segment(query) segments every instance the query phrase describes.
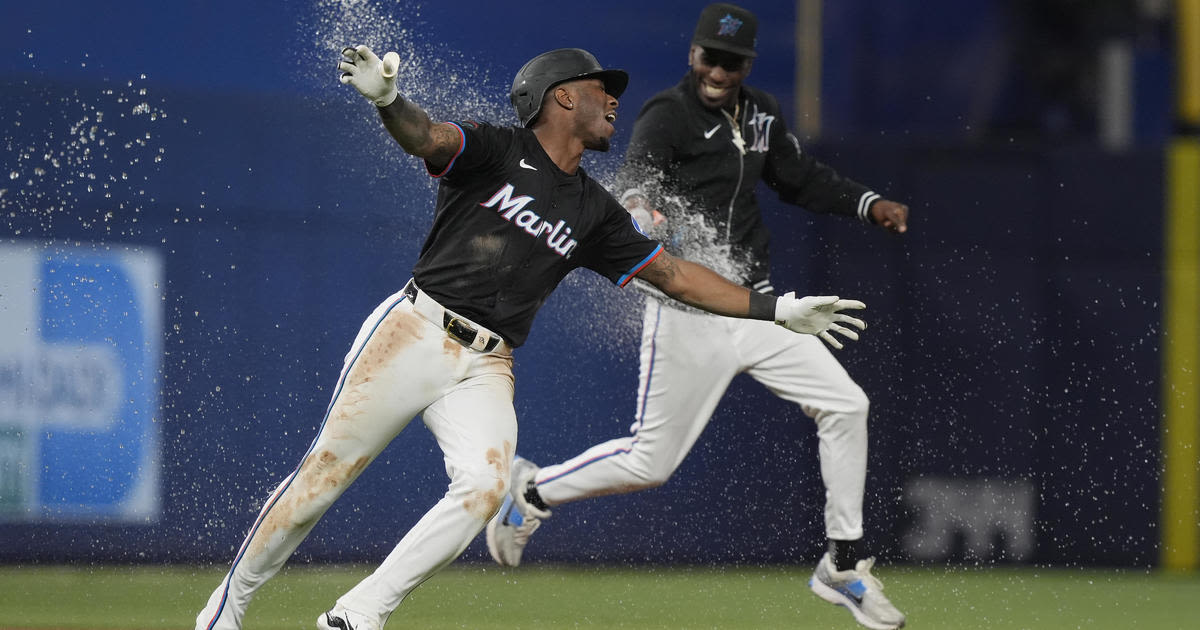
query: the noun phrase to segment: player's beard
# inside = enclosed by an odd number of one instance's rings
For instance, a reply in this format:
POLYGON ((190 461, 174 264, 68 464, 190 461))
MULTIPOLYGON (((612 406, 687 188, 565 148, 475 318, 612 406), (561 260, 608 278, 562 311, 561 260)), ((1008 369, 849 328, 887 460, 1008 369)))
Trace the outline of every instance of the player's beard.
POLYGON ((587 149, 602 152, 606 152, 610 150, 611 143, 609 138, 601 136, 585 142, 583 146, 587 149))
POLYGON ((583 145, 585 149, 603 152, 610 151, 610 137, 616 131, 604 117, 604 109, 598 104, 586 100, 580 109, 576 127, 579 135, 583 139, 583 145))
POLYGON ((601 116, 597 116, 599 122, 593 122, 586 127, 583 134, 584 139, 584 148, 601 152, 607 152, 610 148, 610 139, 614 131, 613 127, 601 116))

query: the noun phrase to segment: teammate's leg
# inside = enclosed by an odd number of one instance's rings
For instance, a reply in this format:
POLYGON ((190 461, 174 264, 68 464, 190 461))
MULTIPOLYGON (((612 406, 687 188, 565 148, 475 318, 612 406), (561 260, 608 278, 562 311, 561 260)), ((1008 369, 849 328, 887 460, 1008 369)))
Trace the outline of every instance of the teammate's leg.
POLYGON ((895 629, 905 625, 905 618, 883 593, 881 582, 871 574, 874 558, 864 558, 856 543, 862 536, 862 510, 867 461, 867 431, 868 399, 818 337, 794 334, 766 322, 744 322, 739 333, 747 349, 746 359, 752 362, 748 372, 782 398, 799 404, 807 415, 813 418, 817 427, 821 473, 826 490, 825 523, 831 549, 818 562, 809 586, 820 598, 845 607, 863 625, 870 628, 895 629))
POLYGON ((630 435, 596 445, 570 460, 540 469, 535 476, 537 492, 546 505, 551 506, 590 497, 629 492, 662 485, 675 471, 701 434, 738 368, 727 328, 728 319, 663 306, 653 300, 648 300, 644 316, 636 416, 630 435))
POLYGON ((382 623, 413 589, 458 557, 498 509, 508 491, 509 472, 517 440, 517 424, 512 404, 513 386, 510 357, 487 355, 481 360, 480 375, 464 380, 459 386, 425 410, 423 417, 443 452, 450 485, 444 497, 408 532, 374 573, 337 601, 342 606, 382 623))
POLYGON ((320 431, 297 468, 276 488, 259 513, 226 576, 197 617, 197 630, 239 629, 246 606, 256 590, 276 573, 329 507, 402 428, 429 402, 427 393, 435 390, 454 374, 450 364, 430 354, 441 353, 440 331, 411 311, 411 306, 397 294, 384 303, 366 320, 347 357, 320 431), (424 330, 425 340, 413 332, 424 330))
POLYGON ((748 373, 781 398, 798 404, 815 421, 819 443, 820 470, 826 490, 825 524, 829 539, 852 541, 862 538, 862 511, 867 465, 867 423, 869 400, 825 345, 816 336, 798 335, 767 322, 741 321, 738 327, 739 346, 743 348, 748 373))

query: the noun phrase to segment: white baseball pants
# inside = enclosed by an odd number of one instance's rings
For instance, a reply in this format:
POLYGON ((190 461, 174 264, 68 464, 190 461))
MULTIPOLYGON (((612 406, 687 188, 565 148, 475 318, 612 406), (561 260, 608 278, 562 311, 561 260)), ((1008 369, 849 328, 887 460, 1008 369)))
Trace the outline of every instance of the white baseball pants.
POLYGON ((818 337, 794 333, 770 322, 722 317, 669 307, 647 298, 643 323, 637 413, 629 436, 598 444, 566 462, 541 468, 535 478, 540 496, 550 506, 591 497, 628 492, 660 486, 675 472, 702 432, 734 376, 745 371, 779 397, 797 404, 815 421, 819 442, 820 471, 826 489, 825 526, 828 538, 853 541, 862 537, 862 510, 866 474, 868 398, 818 337))
POLYGON ((317 436, 295 471, 282 481, 263 507, 227 574, 197 618, 196 630, 239 629, 246 607, 257 588, 274 576, 323 514, 413 417, 420 414, 441 448, 450 482, 447 493, 402 539, 375 572, 337 600, 346 608, 378 619, 379 626, 412 590, 460 555, 498 509, 507 493, 517 434, 513 400, 512 355, 506 343, 486 354, 469 350, 448 337, 442 329, 418 314, 401 291, 381 303, 364 323, 346 359, 333 398, 317 436))

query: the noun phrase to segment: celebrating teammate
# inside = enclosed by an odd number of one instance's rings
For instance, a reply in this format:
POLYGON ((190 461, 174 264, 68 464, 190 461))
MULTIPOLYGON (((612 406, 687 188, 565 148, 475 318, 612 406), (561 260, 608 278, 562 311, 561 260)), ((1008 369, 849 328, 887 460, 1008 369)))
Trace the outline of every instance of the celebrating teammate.
MULTIPOLYGON (((829 544, 810 581, 812 590, 823 599, 846 606, 863 626, 885 629, 903 627, 905 618, 882 593, 879 581, 870 574, 875 559, 863 557, 855 542, 863 538, 862 511, 866 475, 868 399, 826 347, 813 336, 792 335, 765 322, 728 319, 699 312, 661 295, 647 300, 644 314, 637 412, 630 436, 601 443, 562 463, 541 468, 520 457, 514 462, 511 496, 486 529, 490 555, 501 565, 517 566, 527 542, 553 506, 590 497, 648 489, 665 483, 693 447, 734 375, 745 371, 780 397, 798 404, 816 423, 821 473, 826 490, 825 527, 829 544)), ((755 184, 761 178, 785 201, 818 212, 848 215, 899 233, 906 231, 908 208, 839 175, 800 150, 798 141, 787 129, 775 97, 744 84, 755 56, 756 18, 751 12, 731 4, 713 4, 702 10, 689 53, 690 70, 679 84, 650 98, 639 115, 619 179, 626 187, 621 200, 642 224, 654 224, 653 235, 690 222, 687 212, 700 213, 730 254, 717 269, 731 269, 758 295, 773 293, 768 270, 768 236, 755 197, 755 184)), ((696 242, 682 245, 685 257, 702 260, 723 248, 696 242)), ((834 337, 821 336, 837 349, 843 347, 834 337)))
POLYGON ((419 413, 439 443, 451 481, 445 495, 403 538, 375 572, 345 594, 316 621, 318 629, 379 630, 408 593, 456 558, 498 510, 507 494, 517 435, 513 401, 512 351, 524 342, 537 310, 568 271, 586 267, 623 286, 636 276, 683 302, 721 315, 774 321, 791 330, 812 335, 836 332, 854 340, 865 323, 839 311, 864 307, 862 303, 833 297, 777 298, 748 291, 704 267, 676 258, 640 232, 624 208, 580 168, 583 151, 608 149, 619 98, 629 79, 623 71, 603 68, 589 52, 564 48, 536 56, 517 73, 510 96, 523 127, 502 128, 471 121, 433 123, 424 111, 397 94, 396 75, 399 57, 389 52, 382 61, 366 46, 344 49, 340 78, 375 104, 386 129, 406 152, 422 159, 432 176, 441 178, 434 221, 407 286, 382 302, 366 320, 348 353, 331 402, 312 445, 263 506, 225 577, 197 617, 197 629, 237 629, 254 591, 277 572, 322 515, 393 438, 419 413))

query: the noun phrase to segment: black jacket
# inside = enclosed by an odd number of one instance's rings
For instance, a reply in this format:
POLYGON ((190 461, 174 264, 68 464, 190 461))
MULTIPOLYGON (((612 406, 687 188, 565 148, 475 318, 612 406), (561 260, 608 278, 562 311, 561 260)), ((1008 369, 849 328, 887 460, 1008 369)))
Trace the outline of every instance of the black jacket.
MULTIPOLYGON (((729 113, 704 107, 698 97, 694 76, 689 72, 680 83, 654 96, 644 104, 635 123, 633 134, 618 180, 622 202, 633 194, 642 194, 669 219, 667 225, 675 236, 660 235, 681 256, 714 266, 713 245, 725 246, 739 277, 730 278, 757 290, 770 291, 768 233, 761 216, 754 189, 761 178, 784 201, 815 212, 848 215, 870 223, 868 208, 879 196, 860 184, 843 177, 801 150, 798 140, 787 128, 776 98, 765 92, 743 84, 738 103, 736 132, 729 113), (678 231, 689 213, 701 213, 709 227, 707 239, 679 238, 678 231)), ((718 265, 718 271, 729 273, 728 265, 718 265)))

